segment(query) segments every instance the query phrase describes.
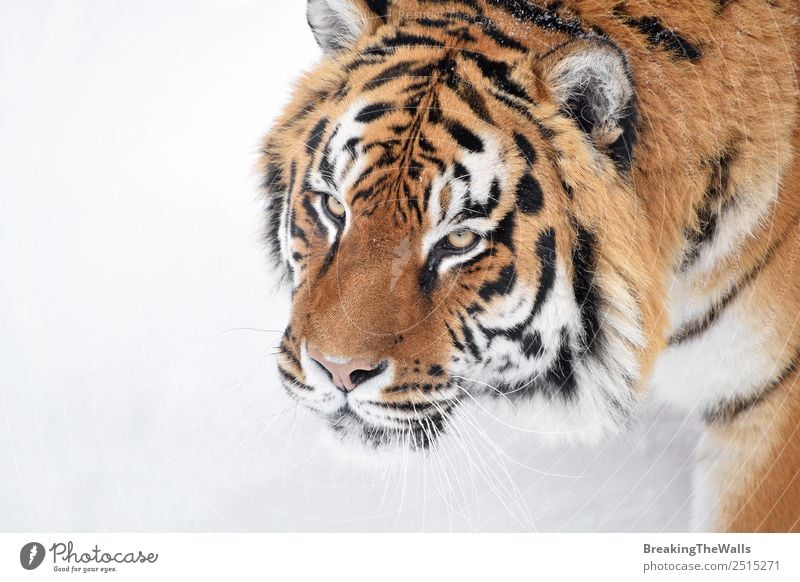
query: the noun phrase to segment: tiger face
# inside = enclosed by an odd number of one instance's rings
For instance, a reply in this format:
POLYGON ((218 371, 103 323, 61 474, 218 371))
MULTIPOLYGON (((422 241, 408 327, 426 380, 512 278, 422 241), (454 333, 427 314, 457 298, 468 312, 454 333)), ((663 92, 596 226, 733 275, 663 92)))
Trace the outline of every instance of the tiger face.
POLYGON ((384 12, 375 17, 368 5, 352 0, 311 0, 308 19, 327 55, 317 69, 303 78, 290 105, 265 142, 263 161, 267 190, 268 242, 294 294, 291 319, 280 346, 278 369, 287 393, 321 416, 337 434, 375 445, 398 443, 415 448, 430 447, 464 403, 489 398, 509 404, 540 430, 550 434, 595 437, 624 423, 635 402, 652 347, 646 333, 653 316, 654 283, 643 276, 651 242, 637 229, 637 208, 629 183, 637 120, 635 94, 624 55, 610 41, 590 35, 539 50, 512 51, 502 37, 501 20, 474 20, 426 6, 426 15, 384 12))

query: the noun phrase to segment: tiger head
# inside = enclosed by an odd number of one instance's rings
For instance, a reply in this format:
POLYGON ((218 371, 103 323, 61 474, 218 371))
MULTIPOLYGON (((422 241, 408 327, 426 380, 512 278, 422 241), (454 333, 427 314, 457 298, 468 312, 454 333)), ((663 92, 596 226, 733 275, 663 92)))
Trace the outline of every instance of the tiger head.
POLYGON ((648 275, 654 245, 631 187, 638 117, 636 96, 626 57, 614 44, 593 31, 569 35, 569 20, 560 16, 567 32, 530 32, 528 38, 504 32, 504 10, 487 0, 483 16, 460 13, 446 3, 408 2, 391 4, 365 0, 309 0, 308 20, 325 55, 321 63, 298 83, 293 100, 266 139, 262 159, 267 195, 267 240, 294 294, 291 319, 280 346, 279 373, 289 394, 324 418, 337 434, 377 445, 398 442, 417 448, 429 447, 464 403, 496 398, 523 412, 537 428, 550 434, 597 436, 626 422, 653 358, 658 328, 658 281, 648 275))

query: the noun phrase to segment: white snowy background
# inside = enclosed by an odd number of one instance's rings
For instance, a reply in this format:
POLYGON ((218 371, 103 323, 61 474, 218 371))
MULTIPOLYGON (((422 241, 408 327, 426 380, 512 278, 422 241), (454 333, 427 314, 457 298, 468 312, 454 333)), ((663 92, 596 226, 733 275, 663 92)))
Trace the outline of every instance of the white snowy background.
POLYGON ((0 530, 495 531, 670 531, 687 529, 695 429, 689 421, 653 404, 645 405, 639 425, 595 450, 579 446, 545 447, 537 437, 474 407, 438 456, 380 455, 366 462, 327 446, 318 422, 291 403, 277 384, 272 353, 289 313, 287 297, 277 290, 258 237, 262 219, 254 168, 259 142, 287 98, 292 80, 321 56, 306 25, 302 0, 1 0, 0 15, 0 530))

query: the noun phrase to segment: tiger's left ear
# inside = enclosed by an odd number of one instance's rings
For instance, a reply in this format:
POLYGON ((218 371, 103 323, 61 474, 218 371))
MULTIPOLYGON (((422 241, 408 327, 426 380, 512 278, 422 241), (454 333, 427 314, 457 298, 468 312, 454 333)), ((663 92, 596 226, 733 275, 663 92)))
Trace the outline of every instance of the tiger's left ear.
POLYGON ((621 171, 628 171, 632 165, 638 118, 634 89, 630 67, 624 53, 617 47, 608 41, 600 39, 584 39, 569 44, 547 55, 540 63, 542 77, 554 97, 590 138, 596 147, 610 156, 621 171))
POLYGON ((308 0, 307 9, 307 20, 320 47, 327 53, 340 51, 350 47, 364 34, 373 30, 386 21, 389 4, 389 0, 308 0))

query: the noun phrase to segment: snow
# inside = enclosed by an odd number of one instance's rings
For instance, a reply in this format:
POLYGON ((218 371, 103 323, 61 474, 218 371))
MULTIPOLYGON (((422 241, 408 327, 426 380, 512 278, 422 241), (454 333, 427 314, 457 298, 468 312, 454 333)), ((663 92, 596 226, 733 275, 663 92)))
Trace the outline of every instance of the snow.
POLYGON ((287 98, 292 80, 320 56, 305 23, 304 2, 265 0, 187 1, 5 2, 0 8, 0 266, 0 531, 84 531, 451 531, 675 531, 689 526, 691 457, 698 430, 690 420, 648 403, 636 428, 595 450, 577 446, 545 449, 534 435, 507 426, 491 412, 473 407, 462 420, 460 439, 449 439, 438 455, 351 455, 329 445, 318 421, 295 406, 278 386, 272 354, 287 318, 289 299, 277 289, 258 238, 261 219, 254 168, 259 141, 287 98))

